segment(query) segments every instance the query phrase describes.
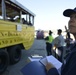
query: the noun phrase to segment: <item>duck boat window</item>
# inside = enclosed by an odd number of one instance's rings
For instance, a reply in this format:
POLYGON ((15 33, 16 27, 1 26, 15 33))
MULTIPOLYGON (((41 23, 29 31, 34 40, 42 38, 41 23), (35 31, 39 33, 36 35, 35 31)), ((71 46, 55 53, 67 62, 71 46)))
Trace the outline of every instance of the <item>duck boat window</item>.
POLYGON ((34 25, 34 18, 35 14, 21 4, 15 0, 0 0, 0 19, 7 20, 14 22, 17 22, 29 25, 34 25), (25 16, 25 17, 24 18, 24 16, 25 16))

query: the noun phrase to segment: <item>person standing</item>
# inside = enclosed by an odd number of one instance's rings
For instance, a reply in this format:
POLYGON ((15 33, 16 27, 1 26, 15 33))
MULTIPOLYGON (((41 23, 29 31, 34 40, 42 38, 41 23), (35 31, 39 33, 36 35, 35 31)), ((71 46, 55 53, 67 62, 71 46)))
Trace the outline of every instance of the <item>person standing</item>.
POLYGON ((50 29, 49 32, 49 36, 47 36, 46 42, 46 46, 47 56, 52 55, 52 45, 53 39, 54 39, 52 35, 52 31, 50 29))
POLYGON ((65 41, 63 36, 62 35, 62 31, 63 30, 59 29, 57 31, 58 36, 54 39, 54 44, 55 48, 57 48, 59 53, 58 56, 58 60, 62 62, 63 52, 65 41))

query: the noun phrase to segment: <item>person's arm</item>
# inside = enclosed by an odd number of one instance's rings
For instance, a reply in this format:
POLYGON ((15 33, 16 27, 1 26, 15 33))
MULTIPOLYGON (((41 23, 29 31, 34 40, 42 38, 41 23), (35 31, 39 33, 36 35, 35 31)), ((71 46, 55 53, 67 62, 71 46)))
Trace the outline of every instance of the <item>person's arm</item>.
POLYGON ((57 70, 54 66, 53 64, 49 63, 48 62, 46 66, 47 74, 48 75, 59 75, 58 71, 57 70))
POLYGON ((47 75, 59 75, 59 74, 56 68, 51 68, 47 73, 47 75))
POLYGON ((53 41, 54 46, 57 48, 59 43, 59 40, 57 36, 53 41))
POLYGON ((63 69, 61 73, 61 75, 76 75, 76 51, 74 51, 70 56, 69 61, 68 59, 68 64, 66 60, 66 64, 63 69))

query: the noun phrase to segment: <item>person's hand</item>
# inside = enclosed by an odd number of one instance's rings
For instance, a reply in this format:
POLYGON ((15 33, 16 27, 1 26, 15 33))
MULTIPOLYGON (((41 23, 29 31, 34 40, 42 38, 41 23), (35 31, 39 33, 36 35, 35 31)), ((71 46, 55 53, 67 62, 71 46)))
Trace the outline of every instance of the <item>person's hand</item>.
POLYGON ((49 69, 54 68, 54 65, 51 63, 47 63, 46 66, 45 66, 47 71, 49 71, 49 69))

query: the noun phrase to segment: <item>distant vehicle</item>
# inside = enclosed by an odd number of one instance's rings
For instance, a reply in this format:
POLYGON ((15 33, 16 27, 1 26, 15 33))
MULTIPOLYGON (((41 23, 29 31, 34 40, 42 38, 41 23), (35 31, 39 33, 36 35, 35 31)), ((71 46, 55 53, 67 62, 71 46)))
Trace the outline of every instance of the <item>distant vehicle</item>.
POLYGON ((37 39, 44 39, 44 31, 40 30, 38 30, 36 36, 37 39))
POLYGON ((8 66, 9 62, 10 64, 14 64, 18 62, 21 58, 21 50, 23 49, 28 50, 32 45, 34 41, 34 20, 35 14, 21 4, 15 0, 0 0, 0 75, 5 71, 8 66), (22 15, 25 15, 26 17, 24 20, 23 18, 24 22, 22 22, 22 15))

